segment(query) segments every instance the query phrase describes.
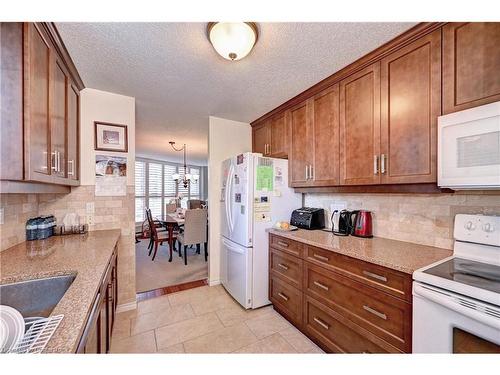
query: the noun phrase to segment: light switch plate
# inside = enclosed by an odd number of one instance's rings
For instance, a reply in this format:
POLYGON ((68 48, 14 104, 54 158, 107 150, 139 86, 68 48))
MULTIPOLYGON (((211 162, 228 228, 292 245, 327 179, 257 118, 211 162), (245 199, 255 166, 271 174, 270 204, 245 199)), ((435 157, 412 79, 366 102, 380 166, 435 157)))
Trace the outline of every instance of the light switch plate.
POLYGON ((94 214, 95 212, 95 206, 94 202, 87 202, 86 205, 86 214, 89 215, 94 214))
POLYGON ((2 208, 4 207, 0 208, 0 225, 3 225, 4 223, 4 208, 2 208))

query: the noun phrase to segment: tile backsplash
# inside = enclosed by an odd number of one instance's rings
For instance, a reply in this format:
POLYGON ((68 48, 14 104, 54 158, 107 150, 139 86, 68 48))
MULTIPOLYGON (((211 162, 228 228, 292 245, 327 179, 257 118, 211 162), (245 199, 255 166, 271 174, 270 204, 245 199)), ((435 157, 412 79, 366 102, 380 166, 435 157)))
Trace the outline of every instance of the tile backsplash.
POLYGON ((345 204, 348 210, 361 209, 372 211, 373 215, 373 228, 375 236, 450 249, 453 247, 453 230, 454 216, 459 213, 494 215, 500 215, 500 196, 497 192, 491 194, 487 192, 458 192, 454 194, 412 195, 404 194, 339 194, 323 193, 305 194, 304 201, 306 206, 324 208, 326 212, 328 225, 330 225, 331 204, 345 204))
POLYGON ((1 251, 25 241, 25 224, 28 218, 44 215, 54 214, 59 225, 66 213, 77 213, 85 223, 86 215, 86 205, 89 201, 94 203, 94 224, 89 226, 89 230, 120 229, 122 234, 118 246, 118 260, 119 264, 118 281, 120 285, 118 299, 120 304, 135 302, 135 217, 134 213, 135 207, 135 191, 133 186, 127 186, 127 196, 100 197, 95 195, 95 185, 82 185, 71 189, 70 194, 0 194, 0 209, 4 209, 4 223, 0 225, 1 251))

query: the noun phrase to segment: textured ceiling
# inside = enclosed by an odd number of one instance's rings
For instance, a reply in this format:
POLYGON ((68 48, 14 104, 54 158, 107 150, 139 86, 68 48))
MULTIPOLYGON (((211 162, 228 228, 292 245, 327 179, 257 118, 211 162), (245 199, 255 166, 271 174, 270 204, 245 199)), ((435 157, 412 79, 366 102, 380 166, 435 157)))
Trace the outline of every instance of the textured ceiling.
POLYGON ((57 27, 87 87, 136 97, 136 155, 177 161, 180 155, 171 151, 168 141, 188 144, 188 162, 205 164, 207 157, 208 120, 209 115, 240 121, 250 122, 414 25, 410 23, 259 23, 259 40, 249 56, 237 62, 229 62, 216 54, 206 37, 206 23, 58 23, 57 27))

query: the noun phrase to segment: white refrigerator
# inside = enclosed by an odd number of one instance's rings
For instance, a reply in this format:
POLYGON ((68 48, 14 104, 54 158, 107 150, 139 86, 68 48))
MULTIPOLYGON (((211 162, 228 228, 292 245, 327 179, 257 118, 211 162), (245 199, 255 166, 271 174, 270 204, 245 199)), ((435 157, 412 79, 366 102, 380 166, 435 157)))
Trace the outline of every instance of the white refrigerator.
POLYGON ((289 221, 293 210, 302 206, 301 194, 295 193, 288 185, 288 161, 283 159, 268 158, 256 153, 244 153, 226 160, 222 164, 221 209, 221 277, 222 283, 226 290, 245 308, 256 308, 269 304, 268 293, 268 266, 269 258, 267 229, 271 227, 278 221, 289 221))

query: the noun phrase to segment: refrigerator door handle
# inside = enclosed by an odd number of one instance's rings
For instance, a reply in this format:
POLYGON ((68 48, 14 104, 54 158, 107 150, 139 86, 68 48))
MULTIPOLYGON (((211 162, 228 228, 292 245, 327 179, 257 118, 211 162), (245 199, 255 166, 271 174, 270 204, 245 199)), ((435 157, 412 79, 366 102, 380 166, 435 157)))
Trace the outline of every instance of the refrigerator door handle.
POLYGON ((232 215, 232 211, 231 207, 232 201, 231 199, 232 195, 233 171, 233 167, 231 164, 228 175, 228 179, 226 187, 227 191, 226 192, 226 213, 228 220, 229 228, 231 233, 233 232, 234 226, 232 215))

